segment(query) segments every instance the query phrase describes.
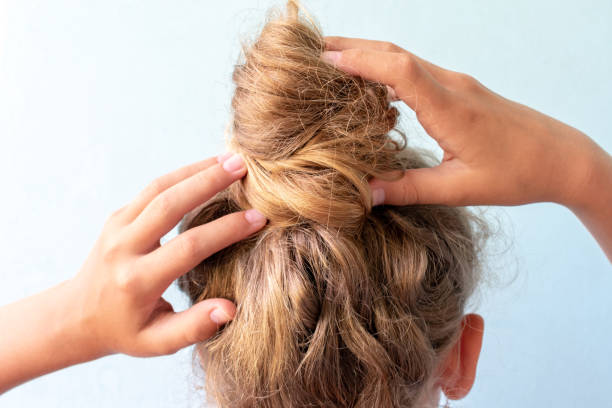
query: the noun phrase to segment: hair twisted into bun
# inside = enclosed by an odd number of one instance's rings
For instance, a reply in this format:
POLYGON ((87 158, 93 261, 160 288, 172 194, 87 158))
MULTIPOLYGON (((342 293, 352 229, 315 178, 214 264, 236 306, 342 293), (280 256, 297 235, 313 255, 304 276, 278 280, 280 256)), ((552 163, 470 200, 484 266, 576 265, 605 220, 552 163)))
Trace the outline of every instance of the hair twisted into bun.
MULTIPOLYGON (((245 50, 245 62, 235 67, 233 78, 236 88, 232 103, 234 113, 232 147, 246 158, 249 174, 244 183, 238 185, 235 196, 241 206, 251 205, 265 214, 273 225, 291 226, 301 222, 310 222, 357 232, 371 208, 370 193, 367 183, 368 177, 403 168, 402 162, 394 156, 404 146, 388 137, 388 133, 396 126, 398 111, 387 103, 387 87, 341 73, 320 59, 324 46, 323 38, 317 28, 292 13, 286 17, 269 22, 263 29, 257 41, 245 50)), ((295 3, 290 3, 290 10, 295 9, 295 3)))
POLYGON ((222 407, 411 407, 419 401, 434 373, 439 360, 457 338, 465 304, 478 281, 480 245, 485 225, 465 209, 440 206, 372 207, 367 180, 374 176, 387 178, 390 171, 427 166, 418 153, 406 148, 404 134, 397 141, 388 135, 395 127, 399 112, 388 104, 386 87, 344 73, 319 59, 325 44, 317 27, 299 14, 296 2, 290 1, 285 12, 271 18, 253 43, 244 49, 244 59, 234 70, 232 149, 242 154, 248 166, 247 176, 210 200, 193 218, 183 220, 181 232, 234 211, 255 207, 269 217, 270 223, 256 234, 213 255, 178 281, 194 303, 209 297, 225 297, 237 303, 237 315, 215 337, 196 346, 206 375, 207 392, 222 407))

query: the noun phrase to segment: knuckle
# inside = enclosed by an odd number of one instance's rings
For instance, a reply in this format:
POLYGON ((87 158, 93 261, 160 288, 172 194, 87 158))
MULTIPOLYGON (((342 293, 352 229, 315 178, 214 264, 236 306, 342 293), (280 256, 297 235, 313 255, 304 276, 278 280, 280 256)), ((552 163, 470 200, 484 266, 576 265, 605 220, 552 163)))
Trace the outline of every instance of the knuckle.
POLYGON ((403 51, 403 49, 391 42, 388 42, 386 41, 382 43, 382 51, 389 52, 396 52, 403 51))
POLYGON ((413 183, 407 182, 402 182, 401 187, 400 195, 402 202, 408 204, 419 203, 419 199, 417 191, 413 183))
POLYGON ((220 187, 227 184, 230 176, 231 175, 220 167, 196 173, 193 177, 199 185, 206 187, 220 187))
POLYGON ((150 182, 146 189, 147 193, 151 194, 151 195, 155 196, 159 194, 164 191, 164 182, 162 177, 159 177, 150 182))
POLYGON ((168 213, 172 210, 173 205, 173 201, 168 194, 162 194, 158 196, 153 200, 152 206, 155 212, 160 215, 164 215, 168 213))
POLYGON ((133 354, 137 356, 150 357, 173 354, 169 343, 165 340, 157 337, 153 338, 147 335, 144 339, 140 339, 134 347, 136 351, 133 354))
POLYGON ((346 64, 350 64, 353 61, 358 61, 363 59, 365 54, 364 55, 364 50, 356 48, 358 49, 350 49, 342 51, 342 62, 346 64))
POLYGON ((183 339, 184 344, 190 345, 195 344, 201 341, 202 336, 197 333, 196 330, 186 330, 184 334, 183 335, 183 339))
POLYGON ((116 240, 111 243, 106 244, 102 252, 102 259, 105 264, 110 265, 115 264, 121 256, 122 250, 122 245, 116 240))
POLYGON ((190 183, 197 186, 198 191, 202 194, 213 194, 225 188, 235 180, 236 175, 227 172, 220 166, 213 166, 213 167, 197 173, 190 177, 190 183))
POLYGON ((190 330, 187 330, 184 332, 182 340, 184 345, 191 345, 200 343, 205 342, 215 335, 215 334, 219 328, 216 324, 211 321, 207 322, 209 323, 201 322, 198 327, 194 327, 190 330))
POLYGON ((129 268, 124 267, 119 269, 115 273, 114 277, 116 288, 124 292, 132 292, 138 287, 138 283, 137 275, 129 268))
POLYGON ((467 90, 475 90, 479 88, 480 84, 475 78, 470 75, 463 73, 456 73, 454 80, 455 86, 460 89, 467 90))
POLYGON ((153 352, 158 355, 170 355, 174 354, 180 350, 180 347, 179 347, 175 344, 169 341, 159 341, 152 347, 154 348, 153 352))
POLYGON ((179 250, 182 255, 186 258, 192 258, 197 257, 200 251, 199 243, 196 237, 192 234, 185 234, 179 241, 179 250))
POLYGON ((170 346, 166 346, 165 355, 172 355, 177 353, 181 348, 181 347, 174 346, 172 345, 168 345, 170 346))
POLYGON ((411 77, 417 74, 418 70, 418 63, 415 58, 408 54, 402 54, 397 57, 397 70, 401 73, 406 76, 411 77))
POLYGON ((111 213, 107 218, 104 225, 108 228, 109 227, 113 228, 114 227, 118 226, 123 215, 126 210, 126 206, 122 207, 111 212, 111 213))
POLYGON ((125 206, 115 210, 110 214, 109 219, 110 220, 118 219, 125 210, 125 206))

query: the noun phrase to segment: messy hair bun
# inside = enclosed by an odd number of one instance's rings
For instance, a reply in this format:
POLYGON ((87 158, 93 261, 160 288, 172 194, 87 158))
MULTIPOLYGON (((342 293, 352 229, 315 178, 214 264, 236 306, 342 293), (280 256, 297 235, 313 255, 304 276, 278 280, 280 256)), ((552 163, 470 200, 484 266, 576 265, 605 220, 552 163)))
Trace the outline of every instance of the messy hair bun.
POLYGON ((427 166, 418 153, 406 147, 404 134, 394 131, 399 112, 388 104, 386 86, 348 75, 321 60, 325 42, 316 25, 300 14, 296 2, 289 1, 286 12, 271 17, 256 40, 244 49, 244 60, 235 67, 231 149, 242 154, 249 170, 245 178, 219 194, 181 224, 180 232, 235 211, 255 207, 268 217, 270 223, 258 233, 213 255, 178 281, 193 303, 212 297, 225 297, 237 303, 237 315, 213 338, 197 346, 206 376, 207 392, 222 407, 295 407, 301 406, 358 407, 411 407, 421 398, 439 360, 457 338, 465 304, 478 279, 480 221, 464 209, 439 206, 372 207, 368 182, 371 177, 397 177, 402 169, 427 166))
POLYGON ((324 44, 323 38, 316 27, 298 18, 295 3, 289 2, 290 15, 266 24, 256 42, 245 51, 245 63, 236 66, 233 77, 236 88, 232 104, 234 114, 232 148, 244 154, 250 174, 235 192, 235 196, 241 206, 251 205, 266 215, 274 225, 290 226, 303 222, 311 222, 353 233, 359 229, 371 207, 370 194, 366 181, 371 176, 402 168, 402 162, 394 156, 402 146, 388 137, 388 133, 395 127, 398 111, 387 103, 386 86, 343 74, 321 60, 324 44))

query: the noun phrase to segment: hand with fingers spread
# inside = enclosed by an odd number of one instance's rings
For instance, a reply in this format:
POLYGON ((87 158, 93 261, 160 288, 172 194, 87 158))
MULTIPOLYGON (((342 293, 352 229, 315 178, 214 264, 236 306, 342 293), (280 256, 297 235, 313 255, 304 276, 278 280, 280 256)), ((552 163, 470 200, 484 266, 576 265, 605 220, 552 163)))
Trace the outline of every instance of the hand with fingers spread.
POLYGON ((108 219, 98 240, 79 273, 73 278, 43 292, 0 308, 0 357, 3 367, 0 371, 0 393, 27 380, 64 367, 115 353, 123 353, 135 356, 152 356, 168 354, 212 336, 220 326, 232 318, 235 312, 235 305, 227 299, 207 299, 178 314, 161 296, 172 282, 215 252, 254 233, 265 225, 266 220, 258 211, 253 209, 228 215, 184 232, 160 247, 160 241, 187 213, 245 175, 246 168, 240 156, 227 154, 187 166, 154 181, 137 196, 133 202, 117 211, 108 219))
POLYGON ((327 37, 323 59, 346 72, 387 85, 391 88, 390 95, 403 101, 413 110, 426 132, 435 139, 444 152, 442 163, 432 168, 406 170, 402 179, 392 182, 375 179, 370 182, 375 202, 396 205, 418 204, 473 205, 514 205, 548 201, 565 205, 580 217, 612 260, 612 167, 612 158, 590 138, 576 129, 553 118, 494 93, 471 76, 441 68, 393 44, 384 42, 340 37, 327 37))

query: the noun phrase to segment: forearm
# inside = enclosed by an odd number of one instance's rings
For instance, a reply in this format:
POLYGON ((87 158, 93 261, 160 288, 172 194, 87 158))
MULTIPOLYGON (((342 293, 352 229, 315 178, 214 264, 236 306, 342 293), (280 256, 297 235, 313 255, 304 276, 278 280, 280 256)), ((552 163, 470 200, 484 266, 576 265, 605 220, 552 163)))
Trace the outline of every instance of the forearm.
POLYGON ((612 156, 588 138, 590 146, 586 161, 583 165, 588 169, 581 186, 575 189, 573 196, 564 204, 577 216, 594 237, 608 258, 612 263, 612 156))
POLYGON ((73 365, 101 357, 103 353, 96 352, 90 341, 87 340, 79 321, 79 314, 74 304, 69 301, 74 298, 71 293, 70 281, 66 281, 44 291, 10 304, 0 307, 0 387, 0 393, 36 377, 73 365))

